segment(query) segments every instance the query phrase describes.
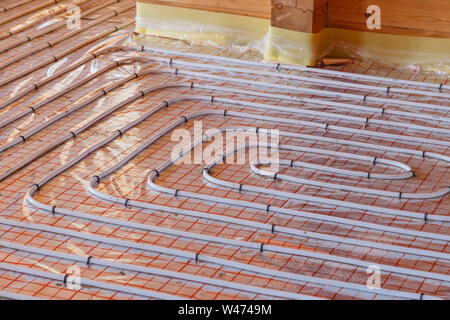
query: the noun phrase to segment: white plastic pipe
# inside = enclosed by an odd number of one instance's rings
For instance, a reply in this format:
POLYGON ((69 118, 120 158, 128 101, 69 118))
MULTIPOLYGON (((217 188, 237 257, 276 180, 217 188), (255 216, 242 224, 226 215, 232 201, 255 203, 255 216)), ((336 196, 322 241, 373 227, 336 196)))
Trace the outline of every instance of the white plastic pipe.
POLYGON ((55 258, 82 263, 90 267, 97 266, 111 268, 128 271, 160 276, 210 285, 220 288, 226 288, 241 291, 271 296, 280 298, 300 300, 309 299, 320 299, 313 296, 303 295, 294 293, 259 287, 226 281, 208 277, 204 277, 181 272, 176 272, 168 270, 117 262, 109 260, 97 258, 90 256, 83 256, 47 250, 31 246, 27 246, 5 241, 0 241, 0 245, 6 248, 55 258))
MULTIPOLYGON (((111 283, 97 281, 81 277, 81 286, 87 286, 129 294, 135 295, 148 298, 162 299, 167 300, 180 300, 185 298, 169 294, 162 293, 150 290, 137 288, 123 285, 119 285, 111 283)), ((14 264, 0 262, 0 269, 22 274, 25 274, 33 276, 52 280, 64 283, 66 278, 66 274, 59 274, 23 267, 19 267, 18 265, 14 264)))
MULTIPOLYGON (((259 267, 202 254, 152 245, 143 244, 90 234, 71 230, 33 223, 27 223, 6 219, 0 218, 0 223, 11 226, 63 235, 96 242, 127 248, 140 250, 148 252, 155 252, 161 254, 175 256, 186 259, 205 262, 227 267, 244 270, 254 273, 304 283, 312 283, 366 292, 375 293, 365 285, 307 276, 259 267)), ((383 289, 377 289, 377 294, 407 299, 439 299, 433 296, 414 293, 383 289)), ((4 266, 4 264, 0 263, 0 269, 10 268, 14 271, 44 277, 51 276, 55 280, 60 281, 64 281, 64 276, 52 274, 36 270, 24 268, 20 268, 15 265, 4 266)), ((95 286, 101 288, 101 284, 94 281, 85 279, 82 284, 95 286)), ((110 288, 110 290, 125 292, 122 286, 118 286, 119 288, 110 288), (122 290, 117 290, 122 287, 122 290)), ((140 294, 144 296, 149 296, 154 292, 150 292, 145 295, 140 294)), ((136 291, 127 293, 139 294, 136 291)), ((138 290, 135 287, 131 290, 138 290)))
MULTIPOLYGON (((442 83, 431 83, 383 77, 338 71, 325 69, 311 68, 298 65, 267 62, 263 62, 251 61, 239 59, 203 54, 171 50, 145 46, 140 46, 141 51, 155 52, 161 54, 186 57, 207 60, 217 61, 222 63, 249 66, 272 69, 279 71, 283 69, 300 71, 310 73, 314 73, 325 76, 338 77, 338 78, 387 83, 400 86, 409 86, 426 88, 436 90, 438 92, 444 90, 450 90, 450 86, 442 83)), ((134 50, 138 49, 133 47, 134 50)))
POLYGON ((4 290, 0 291, 0 297, 5 299, 16 300, 43 300, 35 297, 19 294, 6 291, 2 291, 4 290))

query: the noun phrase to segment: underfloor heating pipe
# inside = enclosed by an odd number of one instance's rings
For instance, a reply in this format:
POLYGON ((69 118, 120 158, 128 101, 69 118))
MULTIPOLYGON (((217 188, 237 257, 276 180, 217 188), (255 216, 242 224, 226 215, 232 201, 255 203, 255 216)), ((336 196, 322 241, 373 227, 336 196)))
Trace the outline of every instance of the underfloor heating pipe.
POLYGON ((0 245, 5 248, 26 252, 34 254, 76 262, 88 267, 97 266, 111 268, 118 270, 147 274, 188 281, 235 290, 287 299, 294 299, 298 300, 311 299, 318 299, 313 296, 303 295, 290 292, 264 288, 212 278, 194 275, 182 272, 178 272, 162 269, 142 266, 126 263, 117 262, 106 259, 96 258, 92 256, 85 256, 63 253, 55 251, 43 249, 27 245, 22 245, 5 241, 0 241, 0 245))

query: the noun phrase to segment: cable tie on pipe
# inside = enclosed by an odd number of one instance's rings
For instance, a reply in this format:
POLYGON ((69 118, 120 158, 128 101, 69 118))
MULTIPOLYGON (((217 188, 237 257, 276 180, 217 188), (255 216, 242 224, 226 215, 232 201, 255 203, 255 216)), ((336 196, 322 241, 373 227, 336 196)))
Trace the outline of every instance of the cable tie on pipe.
POLYGON ((30 36, 28 36, 26 37, 29 42, 31 42, 31 40, 32 40, 30 36))
POLYGON ((32 113, 35 113, 35 111, 34 107, 29 107, 30 110, 31 108, 32 113))
POLYGON ((256 132, 255 130, 256 134, 259 134, 260 127, 256 127, 256 132))
POLYGON ((271 205, 269 204, 268 206, 267 204, 266 213, 269 213, 271 205))
POLYGON ((402 199, 402 192, 399 192, 398 198, 401 199, 402 199))
POLYGON ((184 122, 187 123, 188 121, 187 117, 185 116, 181 116, 181 118, 184 118, 184 122))
POLYGON ((326 132, 327 131, 329 126, 328 122, 327 125, 326 123, 324 128, 326 132))
POLYGON ((101 91, 102 91, 105 97, 107 94, 106 90, 102 89, 101 91))
POLYGON ((139 74, 135 72, 133 73, 135 76, 135 78, 138 78, 139 76, 139 74))
POLYGON ((38 85, 39 84, 35 83, 31 86, 33 86, 36 91, 38 89, 38 85))
POLYGON ((91 259, 94 257, 90 256, 88 257, 86 262, 87 266, 90 266, 91 264, 91 259))
POLYGON ((370 174, 372 173, 368 172, 367 177, 369 180, 370 178, 370 174))
POLYGON ((243 184, 240 184, 239 187, 239 193, 243 191, 242 190, 243 184))
POLYGON ((278 179, 277 178, 278 173, 275 173, 273 177, 274 180, 278 179))
POLYGON ((164 103, 166 108, 170 107, 169 106, 169 105, 168 101, 164 100, 163 103, 164 103))
POLYGON ((12 36, 13 34, 9 29, 8 32, 9 36, 12 36))
POLYGON ((141 48, 142 53, 144 50, 145 52, 144 48, 145 49, 144 45, 142 45, 141 48))
POLYGON ((53 206, 51 212, 52 214, 56 214, 56 206, 53 206))
POLYGON ((363 101, 364 102, 368 101, 367 100, 368 94, 366 94, 365 96, 364 94, 363 101))
POLYGON ((117 65, 115 66, 120 66, 120 62, 116 60, 113 62, 117 65))
POLYGON ((65 274, 64 276, 63 283, 65 287, 67 284, 67 280, 69 275, 67 274, 65 274))
POLYGON ((373 160, 372 164, 375 165, 377 161, 378 157, 376 155, 373 159, 373 160))
POLYGON ((97 175, 95 175, 92 177, 97 179, 97 184, 101 183, 100 182, 100 177, 97 175))
POLYGON ((27 141, 26 140, 26 138, 22 135, 18 137, 21 138, 22 138, 23 142, 27 141))
POLYGON ((159 177, 160 175, 158 170, 154 169, 150 172, 150 174, 154 172, 156 173, 156 177, 159 177))
POLYGON ((442 89, 444 85, 444 83, 441 83, 438 90, 441 92, 442 92, 442 89))
POLYGON ((279 71, 280 71, 281 65, 279 62, 276 66, 276 70, 279 71))
POLYGON ((206 170, 207 170, 208 175, 210 173, 210 169, 205 167, 205 168, 202 169, 202 175, 205 169, 206 170))
POLYGON ((174 196, 177 197, 179 192, 179 189, 176 189, 174 193, 174 196))
POLYGON ((178 69, 175 69, 175 75, 178 75, 178 69))
POLYGON ((197 252, 195 255, 195 261, 198 262, 199 261, 199 257, 200 253, 197 252))
POLYGON ((52 57, 54 60, 55 63, 56 61, 57 63, 58 59, 55 55, 52 55, 52 57))
POLYGON ((124 136, 123 135, 122 131, 119 129, 117 130, 116 130, 119 134, 120 137, 124 136))
POLYGON ((261 243, 260 246, 260 252, 263 252, 264 243, 261 243))
POLYGON ((115 32, 119 31, 120 29, 116 26, 114 26, 115 32))
POLYGON ((428 213, 425 213, 424 216, 424 221, 428 221, 428 213))
POLYGON ((40 188, 39 184, 35 183, 34 184, 33 183, 31 187, 36 186, 36 190, 39 191, 40 189, 40 188))
POLYGON ((422 151, 422 157, 425 157, 426 151, 422 151))
POLYGON ((75 140, 76 137, 76 133, 72 131, 69 132, 75 140))
POLYGON ((291 168, 293 168, 294 160, 291 160, 290 165, 291 168))
POLYGON ((413 177, 417 176, 416 175, 414 171, 412 170, 408 171, 411 172, 412 176, 413 177))
POLYGON ((277 225, 273 224, 272 223, 271 229, 271 233, 274 234, 275 232, 275 226, 277 225))
POLYGON ((386 94, 389 94, 390 92, 391 87, 389 85, 387 88, 386 94))
POLYGON ((52 43, 51 42, 47 42, 48 46, 51 47, 52 47, 52 43))
POLYGON ((118 16, 120 14, 116 11, 118 10, 115 10, 113 11, 116 16, 118 16))
POLYGON ((169 62, 169 66, 172 67, 173 59, 174 58, 170 58, 169 62))
POLYGON ((192 90, 194 87, 194 82, 191 82, 190 87, 192 90))
POLYGON ((139 91, 139 92, 141 95, 141 97, 144 97, 145 96, 145 92, 142 90, 139 91))
POLYGON ((365 123, 366 124, 370 123, 369 122, 369 118, 366 118, 365 123))
POLYGON ((420 293, 420 295, 419 300, 423 300, 424 294, 425 293, 420 293))
POLYGON ((124 205, 127 209, 130 199, 126 199, 124 203, 124 205))
POLYGON ((211 96, 211 103, 214 103, 214 96, 211 96))

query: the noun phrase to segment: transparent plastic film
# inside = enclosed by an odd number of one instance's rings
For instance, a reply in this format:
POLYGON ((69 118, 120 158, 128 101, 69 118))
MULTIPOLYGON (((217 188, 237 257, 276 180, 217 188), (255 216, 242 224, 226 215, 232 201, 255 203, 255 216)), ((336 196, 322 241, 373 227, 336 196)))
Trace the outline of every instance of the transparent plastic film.
POLYGON ((194 44, 205 44, 217 46, 228 46, 232 45, 247 46, 254 46, 261 43, 266 34, 271 21, 266 19, 222 13, 170 6, 157 5, 148 3, 137 2, 136 32, 143 34, 179 39, 188 41, 194 44))
MULTIPOLYGON (((261 18, 209 16, 198 22, 190 10, 175 14, 158 8, 135 23, 135 0, 94 2, 95 10, 81 19, 81 30, 68 30, 66 24, 21 44, 15 42, 44 29, 45 20, 0 42, 0 65, 0 294, 8 294, 47 299, 413 299, 432 298, 449 299, 449 191, 449 94, 447 75, 353 59, 348 64, 320 69, 301 66, 328 52, 320 37, 300 35, 269 27, 270 21, 261 18), (267 130, 278 132, 280 138, 263 142, 279 151, 280 165, 277 173, 268 164, 251 162, 249 156, 260 150, 237 139, 242 150, 235 150, 233 133, 248 133, 251 138, 263 137, 267 130), (380 290, 367 288, 367 265, 379 264, 383 273, 380 290), (191 139, 185 154, 192 157, 190 163, 174 163, 180 134, 191 139), (77 266, 82 286, 71 288, 64 278, 77 266), (246 155, 243 162, 218 163, 240 153, 246 155), (206 153, 219 141, 222 152, 212 157, 206 153), (16 56, 24 57, 19 61, 7 63, 16 56)), ((36 12, 7 23, 5 30, 28 21, 36 12)), ((65 11, 50 17, 59 23, 65 20, 65 11)))

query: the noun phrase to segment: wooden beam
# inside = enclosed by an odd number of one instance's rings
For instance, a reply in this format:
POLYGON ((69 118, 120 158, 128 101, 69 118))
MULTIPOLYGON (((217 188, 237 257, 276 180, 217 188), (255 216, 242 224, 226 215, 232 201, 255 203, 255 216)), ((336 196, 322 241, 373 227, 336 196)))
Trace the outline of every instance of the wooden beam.
POLYGON ((319 32, 326 27, 327 15, 327 4, 328 0, 272 0, 272 26, 295 31, 311 33, 315 33, 319 32))

